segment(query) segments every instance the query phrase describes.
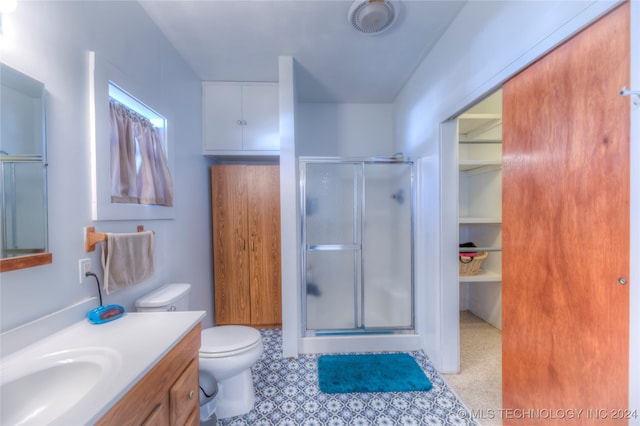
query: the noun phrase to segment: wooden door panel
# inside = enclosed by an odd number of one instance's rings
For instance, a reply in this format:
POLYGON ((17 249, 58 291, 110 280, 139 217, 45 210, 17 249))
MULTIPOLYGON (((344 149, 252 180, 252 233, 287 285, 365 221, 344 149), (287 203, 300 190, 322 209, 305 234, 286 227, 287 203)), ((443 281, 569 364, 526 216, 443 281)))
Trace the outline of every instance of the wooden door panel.
POLYGON ((214 295, 216 325, 231 324, 250 324, 249 257, 248 224, 247 220, 246 167, 242 166, 221 165, 211 167, 212 203, 213 236, 214 280, 214 295))
POLYGON ((252 325, 269 326, 281 325, 281 272, 280 225, 279 166, 251 166, 251 188, 248 201, 249 215, 249 235, 251 243, 251 321, 252 325))
MULTIPOLYGON (((627 2, 507 82, 503 89, 503 408, 508 409, 537 410, 544 409, 584 409, 582 415, 572 419, 535 419, 535 424, 572 423, 580 424, 613 423, 610 410, 628 407, 629 287, 618 284, 618 277, 629 277, 629 156, 630 100, 618 95, 620 88, 629 84, 629 6, 627 2), (599 420, 590 410, 607 409, 608 418, 599 420)), ((532 418, 504 418, 504 423, 532 424, 532 418)))

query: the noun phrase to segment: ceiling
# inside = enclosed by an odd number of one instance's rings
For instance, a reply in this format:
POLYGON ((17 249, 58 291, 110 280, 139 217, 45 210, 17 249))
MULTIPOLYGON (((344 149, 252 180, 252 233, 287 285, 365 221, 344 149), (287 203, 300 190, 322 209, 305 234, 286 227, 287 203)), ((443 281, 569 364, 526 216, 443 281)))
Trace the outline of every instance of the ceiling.
POLYGON ((296 73, 297 97, 302 102, 355 103, 390 103, 462 7, 465 1, 405 0, 393 1, 399 16, 391 28, 377 35, 365 35, 352 28, 347 19, 352 0, 180 0, 139 0, 140 4, 194 71, 202 80, 219 81, 278 81, 278 56, 293 56, 299 66, 296 73))

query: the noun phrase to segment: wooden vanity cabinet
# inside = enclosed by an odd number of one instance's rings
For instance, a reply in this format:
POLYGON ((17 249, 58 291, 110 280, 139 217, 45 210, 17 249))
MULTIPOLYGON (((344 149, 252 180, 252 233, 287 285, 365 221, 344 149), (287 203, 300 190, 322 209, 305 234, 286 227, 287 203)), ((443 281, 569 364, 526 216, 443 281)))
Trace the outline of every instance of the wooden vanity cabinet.
POLYGON ((199 371, 198 356, 200 345, 201 327, 199 323, 119 401, 95 424, 99 425, 177 425, 181 426, 194 425, 199 425, 199 371))

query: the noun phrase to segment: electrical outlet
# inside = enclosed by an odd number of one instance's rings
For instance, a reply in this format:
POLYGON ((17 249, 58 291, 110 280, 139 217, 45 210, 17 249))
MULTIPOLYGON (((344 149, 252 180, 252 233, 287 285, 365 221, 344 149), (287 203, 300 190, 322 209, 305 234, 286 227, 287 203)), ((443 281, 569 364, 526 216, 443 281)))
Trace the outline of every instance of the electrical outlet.
POLYGON ((79 283, 82 284, 87 272, 91 272, 91 259, 87 258, 84 258, 79 260, 79 283))

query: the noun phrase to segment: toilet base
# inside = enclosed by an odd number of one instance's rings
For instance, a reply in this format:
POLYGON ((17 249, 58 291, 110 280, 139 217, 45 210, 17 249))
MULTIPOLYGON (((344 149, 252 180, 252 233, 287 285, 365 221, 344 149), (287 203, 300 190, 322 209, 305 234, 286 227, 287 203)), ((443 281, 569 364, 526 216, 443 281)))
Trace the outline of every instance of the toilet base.
POLYGON ((232 377, 218 382, 218 393, 215 399, 217 408, 217 413, 218 419, 222 419, 242 415, 247 413, 253 409, 255 400, 255 396, 252 377, 250 368, 232 377))

